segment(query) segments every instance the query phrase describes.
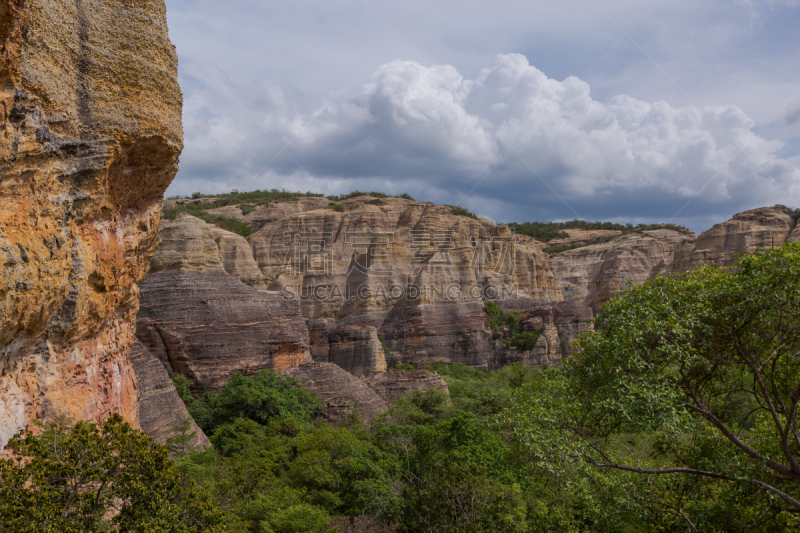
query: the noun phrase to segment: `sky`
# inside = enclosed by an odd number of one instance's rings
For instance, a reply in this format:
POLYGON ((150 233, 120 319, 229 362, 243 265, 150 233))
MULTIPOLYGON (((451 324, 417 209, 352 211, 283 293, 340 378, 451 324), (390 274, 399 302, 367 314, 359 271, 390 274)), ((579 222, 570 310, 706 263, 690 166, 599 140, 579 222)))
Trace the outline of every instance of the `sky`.
POLYGON ((571 0, 552 1, 394 0, 166 0, 170 33, 179 58, 179 78, 183 92, 185 145, 178 174, 166 195, 273 189, 339 194, 356 190, 407 193, 419 200, 462 206, 496 222, 586 219, 639 223, 672 222, 700 232, 746 209, 777 204, 800 208, 800 4, 800 0, 571 0))

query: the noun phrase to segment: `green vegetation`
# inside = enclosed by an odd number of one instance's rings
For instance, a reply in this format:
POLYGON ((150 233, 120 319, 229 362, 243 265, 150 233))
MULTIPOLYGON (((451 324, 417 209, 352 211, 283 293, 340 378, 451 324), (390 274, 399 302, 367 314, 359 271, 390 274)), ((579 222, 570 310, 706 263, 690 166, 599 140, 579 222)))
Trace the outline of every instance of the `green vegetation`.
POLYGON ((74 422, 62 417, 46 424, 39 423, 39 433, 18 432, 7 445, 16 458, 0 460, 0 530, 19 532, 77 533, 84 532, 146 532, 195 533, 224 531, 222 513, 208 503, 208 494, 185 479, 173 465, 166 448, 155 443, 145 434, 132 428, 117 414, 99 425, 83 422, 74 422))
POLYGON ((385 202, 379 198, 376 198, 376 199, 366 202, 367 203, 373 205, 378 205, 378 206, 386 204, 385 203, 385 202))
POLYGON ((507 347, 515 347, 523 351, 532 349, 536 344, 540 335, 540 330, 526 332, 520 331, 520 323, 523 318, 521 311, 512 310, 506 313, 494 302, 489 302, 484 306, 484 310, 489 316, 488 325, 493 334, 494 338, 501 338, 507 347))
POLYGON ((793 218, 797 222, 800 218, 800 208, 790 208, 780 204, 774 206, 775 208, 782 209, 785 213, 793 218))
POLYGON ((165 210, 164 216, 166 219, 173 220, 177 217, 178 213, 184 212, 201 219, 208 223, 213 224, 228 231, 244 236, 252 234, 255 230, 240 220, 236 218, 210 213, 202 206, 207 204, 188 204, 165 210))
POLYGON ((657 278, 608 302, 595 324, 597 331, 581 339, 578 352, 560 367, 541 373, 516 394, 500 420, 536 470, 549 477, 599 485, 596 490, 615 493, 632 514, 655 520, 656 513, 691 531, 797 531, 800 508, 800 434, 797 427, 800 391, 800 243, 743 257, 735 268, 719 269, 709 267, 671 278, 657 278))
POLYGON ((460 206, 455 206, 446 204, 445 207, 450 207, 450 215, 462 216, 474 219, 478 219, 477 215, 476 215, 467 209, 460 206))
POLYGON ((554 239, 563 238, 568 238, 569 234, 564 230, 569 229, 598 230, 613 230, 620 231, 624 234, 635 233, 658 229, 668 229, 684 233, 689 233, 688 228, 672 224, 640 224, 635 226, 631 224, 621 224, 609 222, 595 222, 576 220, 564 222, 539 222, 509 223, 508 226, 518 234, 529 236, 542 242, 548 242, 554 239))
POLYGON ((415 370, 415 368, 412 364, 404 363, 398 363, 388 368, 388 370, 394 370, 411 371, 415 370))
POLYGON ((390 197, 390 195, 384 193, 378 192, 368 192, 360 191, 356 190, 346 194, 336 196, 338 195, 327 196, 326 198, 334 202, 339 202, 348 199, 361 196, 371 196, 378 199, 390 197))
POLYGON ((385 339, 382 335, 379 335, 378 338, 381 344, 383 350, 386 355, 390 354, 390 350, 386 344, 385 339))
POLYGON ((241 192, 235 189, 229 193, 213 194, 205 194, 198 192, 193 193, 190 198, 173 196, 168 199, 194 199, 213 198, 215 201, 203 204, 207 210, 225 206, 246 204, 263 205, 274 202, 296 202, 301 197, 323 197, 324 195, 310 192, 302 193, 276 189, 266 190, 257 190, 249 192, 241 192))
POLYGON ((328 208, 333 210, 337 212, 343 212, 344 210, 344 206, 339 203, 334 202, 330 202, 327 207, 328 208))

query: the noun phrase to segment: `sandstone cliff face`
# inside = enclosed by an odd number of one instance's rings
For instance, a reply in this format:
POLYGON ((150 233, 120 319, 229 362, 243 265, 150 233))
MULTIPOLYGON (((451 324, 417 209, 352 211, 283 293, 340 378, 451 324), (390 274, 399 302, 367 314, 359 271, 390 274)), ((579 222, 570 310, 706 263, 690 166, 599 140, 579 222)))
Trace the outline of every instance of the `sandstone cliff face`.
POLYGON ((313 362, 287 370, 282 373, 302 381, 305 388, 316 393, 325 409, 325 418, 332 423, 336 423, 346 418, 355 408, 363 421, 368 423, 376 416, 380 415, 388 410, 386 403, 365 381, 356 377, 334 364, 325 362, 313 362))
POLYGON ((563 302, 552 304, 543 304, 532 301, 525 302, 502 302, 501 306, 505 311, 518 310, 522 312, 524 318, 520 323, 520 330, 524 332, 539 331, 540 335, 536 344, 531 350, 522 351, 514 347, 506 347, 499 339, 493 343, 493 358, 490 366, 495 369, 516 362, 532 365, 553 364, 574 353, 573 343, 583 334, 594 330, 591 320, 595 316, 590 308, 573 302, 563 302))
MULTIPOLYGON (((410 362, 420 366, 437 360, 488 366, 492 343, 482 308, 485 301, 527 297, 546 302, 561 302, 561 294, 549 258, 531 239, 516 239, 506 227, 485 220, 452 215, 447 207, 396 198, 377 199, 366 196, 341 201, 343 212, 326 209, 305 210, 266 224, 248 239, 260 271, 269 282, 269 288, 299 300, 303 315, 312 325, 315 353, 340 343, 340 335, 333 330, 322 332, 322 325, 346 324, 350 331, 372 327, 383 337, 390 351, 385 363, 410 362)), ((374 353, 365 347, 358 356, 367 361, 374 353)), ((348 370, 352 364, 339 360, 348 370)), ((366 370, 378 370, 374 367, 361 366, 366 370)), ((329 355, 319 360, 333 361, 329 355)))
POLYGON ((696 236, 665 229, 626 235, 605 243, 592 245, 556 254, 551 259, 565 300, 578 303, 591 308, 595 313, 599 312, 603 304, 611 298, 615 293, 628 287, 636 286, 657 275, 670 272, 676 258, 692 249, 692 239, 696 236))
POLYGON ((254 288, 267 289, 267 284, 255 261, 249 244, 244 237, 211 225, 211 231, 223 264, 225 271, 254 288))
POLYGON ((174 176, 182 146, 181 93, 177 83, 177 57, 168 38, 164 0, 59 2, 51 0, 14 1, 0 8, 0 188, 0 249, 3 261, 0 282, 0 449, 11 435, 35 419, 62 412, 77 418, 99 419, 116 412, 137 425, 136 382, 129 358, 138 301, 137 283, 143 279, 157 244, 163 192, 174 176))
POLYGON ((331 362, 352 373, 361 373, 384 372, 387 367, 385 352, 376 328, 372 326, 355 324, 331 320, 308 320, 307 324, 309 329, 311 357, 315 362, 331 362))
POLYGON ((447 385, 443 378, 436 372, 425 370, 406 371, 402 370, 391 370, 386 372, 377 373, 363 379, 388 405, 396 401, 404 396, 417 390, 435 389, 450 394, 447 385))
MULTIPOLYGON (((677 255, 671 270, 673 272, 686 272, 697 268, 704 264, 715 264, 719 266, 729 266, 735 262, 735 255, 751 253, 758 248, 766 249, 779 247, 790 238, 796 225, 794 219, 779 208, 770 207, 751 210, 734 215, 731 220, 717 225, 702 233, 690 250, 683 250, 677 255)), ((794 232, 795 238, 800 235, 794 232)))
POLYGON ((279 293, 259 291, 248 286, 224 271, 211 226, 196 218, 186 215, 164 223, 164 242, 153 259, 153 270, 141 286, 141 307, 138 317, 136 334, 147 349, 164 364, 170 374, 176 372, 189 378, 200 392, 221 390, 235 371, 250 376, 265 368, 278 372, 309 361, 308 332, 297 302, 284 299, 279 293))
POLYGON ((178 394, 163 363, 148 350, 136 339, 131 349, 130 359, 138 381, 137 395, 138 413, 139 422, 142 430, 159 443, 165 444, 168 438, 176 433, 176 426, 179 427, 188 419, 191 423, 190 433, 195 432, 195 438, 188 444, 196 448, 206 448, 211 444, 202 430, 195 424, 178 394))

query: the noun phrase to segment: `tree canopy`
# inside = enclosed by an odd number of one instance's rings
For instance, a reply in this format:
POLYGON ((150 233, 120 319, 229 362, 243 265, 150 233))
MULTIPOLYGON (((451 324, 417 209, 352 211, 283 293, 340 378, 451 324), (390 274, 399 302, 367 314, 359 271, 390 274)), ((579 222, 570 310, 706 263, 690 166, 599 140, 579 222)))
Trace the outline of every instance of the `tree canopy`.
POLYGON ((720 269, 709 266, 677 277, 656 279, 624 293, 606 304, 596 323, 596 330, 578 342, 578 351, 559 368, 541 373, 517 394, 500 421, 537 467, 554 475, 595 475, 600 470, 615 470, 626 475, 617 479, 635 504, 658 507, 681 518, 695 532, 711 521, 712 507, 728 502, 731 528, 755 528, 767 523, 789 523, 800 511, 800 434, 797 423, 800 400, 800 244, 794 243, 743 257, 735 267, 720 269), (700 494, 715 493, 715 504, 701 509, 700 494))

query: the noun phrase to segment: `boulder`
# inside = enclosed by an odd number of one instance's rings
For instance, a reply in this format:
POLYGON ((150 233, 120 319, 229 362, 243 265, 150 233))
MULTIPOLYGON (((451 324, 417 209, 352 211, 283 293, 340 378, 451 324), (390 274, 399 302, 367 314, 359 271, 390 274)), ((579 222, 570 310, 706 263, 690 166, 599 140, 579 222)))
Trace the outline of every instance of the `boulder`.
POLYGON ((335 424, 340 422, 356 409, 361 419, 368 423, 376 416, 380 415, 388 410, 386 403, 366 382, 356 377, 334 364, 325 362, 312 362, 284 371, 283 374, 300 380, 306 389, 315 393, 324 406, 325 412, 324 416, 330 422, 335 424))
POLYGON ((386 372, 378 373, 362 378, 387 404, 391 404, 400 398, 416 390, 435 389, 449 394, 448 387, 442 376, 435 372, 426 370, 390 370, 386 372))

